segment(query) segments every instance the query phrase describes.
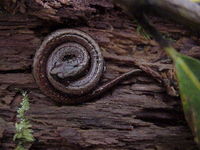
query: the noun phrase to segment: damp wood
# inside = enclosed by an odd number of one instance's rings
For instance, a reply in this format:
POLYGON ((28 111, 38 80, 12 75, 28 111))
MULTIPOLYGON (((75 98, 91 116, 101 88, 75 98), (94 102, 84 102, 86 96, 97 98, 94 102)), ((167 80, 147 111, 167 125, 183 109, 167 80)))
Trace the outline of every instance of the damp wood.
MULTIPOLYGON (((14 134, 14 124, 16 120, 16 111, 22 99, 21 95, 14 89, 19 88, 29 91, 30 103, 30 109, 27 115, 33 127, 35 141, 31 147, 32 150, 39 149, 43 150, 59 148, 62 149, 82 149, 91 150, 104 149, 125 150, 132 149, 141 150, 146 149, 169 150, 193 150, 197 148, 193 140, 193 137, 185 121, 181 107, 180 99, 177 96, 177 86, 174 77, 173 67, 170 60, 162 53, 158 45, 152 40, 147 39, 139 34, 137 24, 124 13, 120 8, 115 6, 109 1, 104 0, 94 1, 93 0, 81 1, 72 0, 72 1, 59 0, 55 1, 30 0, 19 0, 15 1, 7 0, 2 4, 5 10, 1 9, 0 18, 0 117, 0 149, 12 149, 16 146, 12 139, 14 134), (32 65, 35 53, 47 35, 59 29, 67 29, 71 28, 82 31, 90 35, 99 45, 106 65, 106 69, 99 84, 101 85, 133 69, 141 69, 142 72, 116 85, 115 87, 98 97, 92 102, 74 106, 58 106, 41 92, 34 79, 32 73, 32 65)), ((180 25, 157 17, 151 17, 150 19, 157 29, 173 42, 174 46, 183 53, 200 59, 200 54, 199 37, 191 34, 191 32, 180 25)))

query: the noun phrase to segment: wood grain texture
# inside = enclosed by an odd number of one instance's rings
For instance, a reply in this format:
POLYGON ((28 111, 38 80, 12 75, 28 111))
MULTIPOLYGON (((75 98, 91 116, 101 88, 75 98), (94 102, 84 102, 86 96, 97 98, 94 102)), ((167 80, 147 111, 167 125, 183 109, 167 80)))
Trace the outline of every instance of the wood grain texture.
MULTIPOLYGON (((26 8, 23 14, 16 13, 15 15, 4 12, 0 14, 0 118, 0 149, 7 150, 12 149, 15 145, 12 139, 14 132, 14 124, 16 120, 16 111, 21 101, 21 96, 14 88, 22 88, 29 91, 31 107, 27 115, 30 121, 33 126, 34 134, 36 141, 32 144, 31 149, 49 150, 62 149, 75 149, 98 150, 102 149, 111 150, 127 150, 131 149, 136 150, 193 150, 197 149, 190 131, 185 122, 179 98, 171 95, 176 95, 177 91, 174 76, 173 67, 170 60, 166 57, 154 41, 146 39, 137 32, 137 25, 124 14, 119 8, 115 7, 109 2, 103 0, 95 1, 90 0, 84 1, 77 1, 73 0, 70 7, 56 8, 49 8, 48 11, 52 10, 56 10, 56 14, 38 12, 35 18, 29 13, 35 10, 46 10, 43 5, 39 5, 40 0, 36 1, 33 0, 29 1, 17 1, 22 8, 21 2, 26 4, 26 8), (39 90, 32 76, 31 67, 35 51, 40 45, 45 36, 58 29, 71 27, 81 30, 91 35, 100 45, 106 64, 106 70, 100 84, 110 80, 117 76, 134 68, 141 68, 143 72, 119 84, 114 88, 92 102, 83 105, 71 106, 57 106, 39 90), (68 22, 57 23, 55 18, 60 19, 61 13, 68 22), (84 18, 87 13, 89 17, 85 17, 86 23, 79 18, 84 18), (48 23, 48 19, 55 22, 48 23), (84 8, 82 13, 78 10, 84 8), (72 19, 74 16, 78 16, 79 13, 79 17, 72 19)), ((151 17, 150 19, 161 32, 168 38, 173 39, 174 46, 181 52, 199 58, 199 38, 192 35, 180 25, 174 24, 162 19, 151 17)), ((66 1, 57 0, 58 4, 66 1)))

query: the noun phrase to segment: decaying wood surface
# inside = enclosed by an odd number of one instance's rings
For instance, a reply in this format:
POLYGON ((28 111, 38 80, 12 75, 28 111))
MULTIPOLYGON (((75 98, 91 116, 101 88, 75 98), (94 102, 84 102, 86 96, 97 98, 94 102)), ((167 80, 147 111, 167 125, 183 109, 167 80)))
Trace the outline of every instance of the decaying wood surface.
MULTIPOLYGON (((12 149, 16 146, 12 139, 14 132, 14 126, 16 119, 16 112, 22 97, 16 90, 16 87, 30 91, 30 98, 31 108, 27 114, 32 125, 36 141, 32 144, 31 149, 49 150, 62 149, 85 149, 90 150, 111 149, 120 150, 124 149, 139 150, 195 150, 196 146, 190 131, 184 119, 180 100, 177 96, 177 86, 174 77, 173 67, 171 62, 154 41, 146 39, 137 32, 137 24, 123 13, 120 8, 114 7, 110 1, 102 0, 86 0, 88 1, 64 0, 45 1, 39 0, 5 0, 1 2, 6 11, 2 10, 0 14, 0 149, 12 149), (126 72, 134 68, 141 68, 144 72, 125 81, 92 102, 76 106, 59 106, 54 103, 39 90, 32 76, 31 69, 34 55, 36 50, 45 36, 55 30, 63 28, 73 28, 81 30, 91 35, 99 44, 102 50, 106 63, 106 70, 101 82, 106 82, 122 73, 126 72)), ((200 58, 199 38, 193 35, 181 26, 159 18, 150 17, 151 21, 155 24, 156 28, 162 32, 164 36, 174 42, 174 46, 181 52, 188 55, 200 58)))

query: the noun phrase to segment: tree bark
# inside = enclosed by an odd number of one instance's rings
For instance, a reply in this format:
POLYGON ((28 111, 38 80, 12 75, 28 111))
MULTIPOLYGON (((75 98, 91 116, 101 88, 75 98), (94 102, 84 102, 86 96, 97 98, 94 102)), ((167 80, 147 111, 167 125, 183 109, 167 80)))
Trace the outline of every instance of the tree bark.
MULTIPOLYGON (((15 132, 14 125, 16 121, 16 111, 22 98, 15 88, 25 89, 29 91, 31 107, 27 115, 33 127, 34 135, 36 141, 32 144, 31 149, 49 150, 62 149, 85 149, 89 150, 112 149, 126 150, 130 149, 139 150, 193 150, 197 148, 192 135, 184 119, 180 98, 178 96, 177 87, 171 62, 154 41, 147 39, 139 34, 137 24, 123 13, 120 8, 113 6, 111 2, 106 0, 68 1, 62 0, 52 1, 30 0, 20 0, 16 1, 8 0, 0 1, 6 11, 2 10, 0 17, 0 116, 0 149, 12 149, 16 146, 12 139, 15 132), (91 102, 75 106, 58 106, 49 98, 44 95, 37 86, 32 75, 32 64, 35 52, 40 45, 45 36, 53 31, 62 28, 72 28, 84 31, 92 36, 100 45, 106 64, 106 70, 101 82, 106 82, 131 69, 136 68, 141 68, 143 72, 119 84, 110 91, 95 99, 91 102)), ((200 58, 199 38, 191 34, 181 26, 159 18, 151 17, 151 21, 155 24, 156 28, 162 32, 165 36, 173 42, 175 47, 182 53, 200 58)))

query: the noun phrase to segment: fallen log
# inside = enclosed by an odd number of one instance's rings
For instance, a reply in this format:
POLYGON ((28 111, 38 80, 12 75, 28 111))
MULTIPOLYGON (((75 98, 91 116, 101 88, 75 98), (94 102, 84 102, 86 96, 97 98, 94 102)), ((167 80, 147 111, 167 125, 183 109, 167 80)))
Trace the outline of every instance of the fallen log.
MULTIPOLYGON (((16 111, 22 98, 20 93, 14 89, 19 88, 29 91, 31 107, 27 115, 33 127, 34 135, 36 141, 32 144, 31 149, 98 149, 132 149, 141 150, 145 149, 172 150, 193 150, 197 148, 192 135, 185 121, 181 107, 180 99, 174 96, 177 92, 172 65, 170 60, 162 54, 159 46, 153 41, 145 38, 138 33, 136 24, 123 13, 120 8, 113 6, 111 2, 102 0, 98 1, 89 0, 85 1, 65 1, 61 0, 55 1, 25 0, 21 1, 3 1, 7 11, 3 11, 0 15, 0 116, 0 149, 12 149, 16 146, 12 139, 15 132, 14 127, 16 120, 16 111), (35 52, 37 50, 45 36, 60 28, 73 28, 84 31, 92 36, 99 44, 106 62, 106 70, 100 84, 108 81, 134 68, 141 68, 143 72, 124 81, 119 84, 111 90, 89 103, 75 106, 58 106, 49 98, 42 93, 35 82, 32 75, 32 64, 35 52), (16 14, 6 12, 9 10, 16 14)), ((180 52, 199 58, 199 38, 190 34, 182 26, 160 19, 152 17, 151 20, 160 31, 167 37, 173 40, 175 46, 180 52)))

